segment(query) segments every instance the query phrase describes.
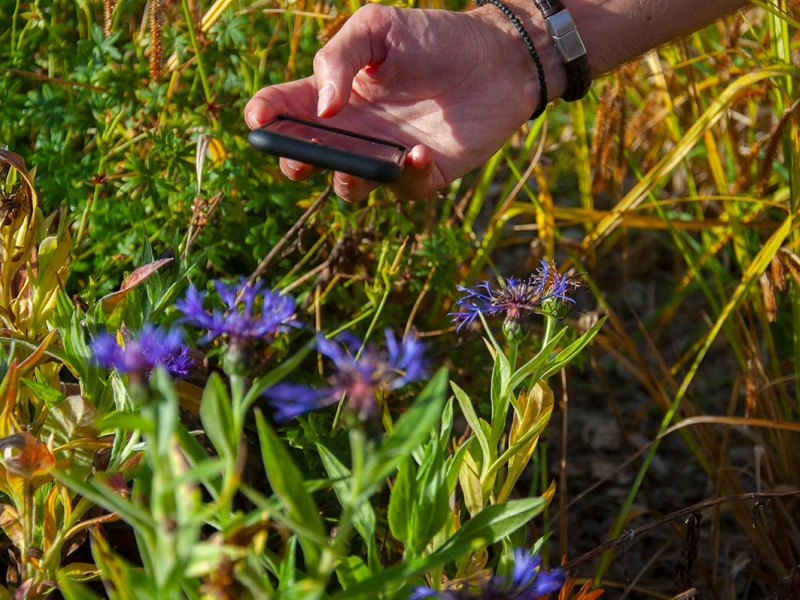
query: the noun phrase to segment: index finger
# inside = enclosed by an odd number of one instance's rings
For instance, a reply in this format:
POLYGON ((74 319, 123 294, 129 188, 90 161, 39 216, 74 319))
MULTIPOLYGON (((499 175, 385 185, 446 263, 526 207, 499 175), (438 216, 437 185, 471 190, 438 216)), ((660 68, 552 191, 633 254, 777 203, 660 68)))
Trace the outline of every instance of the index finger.
POLYGON ((244 111, 246 123, 252 130, 262 126, 277 116, 287 115, 305 119, 316 120, 317 92, 315 77, 308 77, 303 79, 270 86, 260 89, 248 102, 244 111))

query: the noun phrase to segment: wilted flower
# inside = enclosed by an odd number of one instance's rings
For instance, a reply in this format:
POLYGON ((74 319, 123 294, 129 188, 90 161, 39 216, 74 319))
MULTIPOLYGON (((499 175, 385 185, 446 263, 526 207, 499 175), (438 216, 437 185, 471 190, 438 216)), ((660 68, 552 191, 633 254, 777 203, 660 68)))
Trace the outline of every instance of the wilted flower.
POLYGON ((542 296, 540 312, 557 319, 562 319, 568 315, 573 306, 577 305, 574 296, 586 286, 582 277, 578 275, 573 276, 560 274, 554 263, 546 261, 541 261, 541 267, 533 277, 536 284, 539 288, 542 296))
POLYGON ((458 287, 457 289, 466 294, 455 303, 464 311, 450 314, 460 330, 464 325, 470 326, 481 312, 486 315, 504 314, 503 333, 510 343, 519 344, 527 334, 530 315, 536 312, 563 319, 575 301, 572 296, 583 286, 583 280, 578 276, 568 276, 559 274, 553 263, 542 261, 542 265, 538 271, 526 279, 511 278, 495 287, 489 282, 482 283, 473 288, 458 287))
POLYGON ((355 336, 343 336, 344 346, 320 336, 317 341, 318 350, 334 362, 335 371, 329 380, 329 386, 317 389, 304 385, 288 383, 280 383, 267 390, 266 394, 270 399, 270 403, 276 410, 275 418, 283 422, 306 412, 338 402, 344 395, 347 399, 348 407, 362 423, 378 414, 377 394, 382 391, 392 391, 421 378, 425 372, 424 345, 410 335, 399 344, 391 331, 386 329, 386 349, 380 352, 370 343, 357 358, 357 353, 362 344, 355 336))
POLYGON ((189 348, 183 344, 183 336, 181 330, 157 328, 147 323, 137 335, 127 335, 123 347, 118 343, 116 336, 105 333, 98 336, 92 344, 95 361, 103 367, 114 368, 123 373, 149 375, 157 365, 162 365, 172 376, 185 377, 194 362, 189 355, 189 348))
POLYGON ((292 318, 295 312, 295 303, 293 298, 268 290, 262 292, 264 286, 262 282, 257 282, 252 286, 246 283, 245 279, 241 278, 240 283, 228 285, 215 280, 215 286, 223 302, 226 306, 225 310, 214 309, 210 311, 203 307, 206 294, 191 286, 184 300, 176 302, 175 307, 185 314, 181 321, 209 330, 200 342, 206 342, 219 336, 225 335, 232 340, 259 339, 272 337, 278 333, 288 331, 290 327, 299 327, 300 323, 292 318), (256 302, 261 297, 261 310, 257 317, 254 313, 256 302), (236 301, 241 293, 241 300, 236 301))
POLYGON ((548 571, 544 570, 541 565, 542 561, 538 554, 533 555, 521 548, 514 551, 512 572, 506 577, 492 576, 476 586, 466 584, 439 591, 435 591, 423 586, 417 587, 408 600, 421 600, 425 598, 438 598, 442 600, 529 600, 558 590, 565 584, 565 576, 559 568, 548 571))
POLYGON ((50 470, 55 464, 55 459, 51 447, 37 439, 29 432, 19 432, 0 439, 0 449, 3 453, 3 460, 7 473, 7 477, 12 475, 30 481, 42 481, 50 478, 50 470))

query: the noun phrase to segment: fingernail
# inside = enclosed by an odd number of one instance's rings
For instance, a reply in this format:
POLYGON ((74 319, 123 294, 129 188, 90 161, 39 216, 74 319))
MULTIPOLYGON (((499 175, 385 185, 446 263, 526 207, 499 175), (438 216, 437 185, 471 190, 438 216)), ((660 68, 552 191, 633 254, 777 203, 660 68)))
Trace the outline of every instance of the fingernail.
POLYGON ((258 128, 259 124, 257 119, 255 110, 250 110, 245 114, 245 119, 248 125, 252 128, 258 128))
POLYGON ((318 96, 318 116, 322 116, 330 105, 332 104, 335 94, 335 89, 333 83, 327 83, 321 89, 318 96))

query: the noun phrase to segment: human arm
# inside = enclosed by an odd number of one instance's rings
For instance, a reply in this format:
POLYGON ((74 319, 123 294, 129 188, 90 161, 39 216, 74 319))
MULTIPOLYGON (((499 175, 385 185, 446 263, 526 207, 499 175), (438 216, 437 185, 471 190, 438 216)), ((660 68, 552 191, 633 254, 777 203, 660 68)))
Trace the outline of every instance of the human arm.
MULTIPOLYGON (((279 114, 289 114, 389 139, 411 148, 402 179, 390 188, 403 198, 424 198, 486 161, 535 110, 539 101, 539 81, 528 50, 510 20, 493 5, 462 13, 438 10, 400 9, 373 4, 362 7, 315 57, 313 77, 263 88, 252 98, 245 110, 246 122, 254 129, 279 114)), ((592 76, 596 77, 664 43, 691 32, 747 4, 744 0, 568 0, 567 4, 586 47, 592 76)), ((565 70, 532 0, 507 0, 507 4, 523 22, 543 61, 551 101, 563 94, 566 83, 565 70)), ((347 200, 360 200, 376 187, 375 183, 337 172, 334 176, 334 190, 347 200)), ((317 168, 281 158, 281 169, 290 179, 303 180, 318 172, 317 168)))

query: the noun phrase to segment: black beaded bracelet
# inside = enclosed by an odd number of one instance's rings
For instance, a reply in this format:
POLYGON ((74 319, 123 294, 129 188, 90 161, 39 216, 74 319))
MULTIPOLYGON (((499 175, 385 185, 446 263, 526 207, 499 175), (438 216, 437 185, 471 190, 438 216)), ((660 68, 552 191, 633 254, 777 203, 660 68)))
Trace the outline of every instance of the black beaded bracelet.
POLYGON ((486 4, 492 4, 498 7, 511 21, 523 39, 537 68, 540 87, 540 103, 538 107, 530 118, 530 120, 534 120, 540 116, 545 111, 548 101, 547 88, 544 69, 542 62, 530 37, 517 17, 508 7, 505 3, 500 0, 474 0, 475 7, 480 7, 486 4))

